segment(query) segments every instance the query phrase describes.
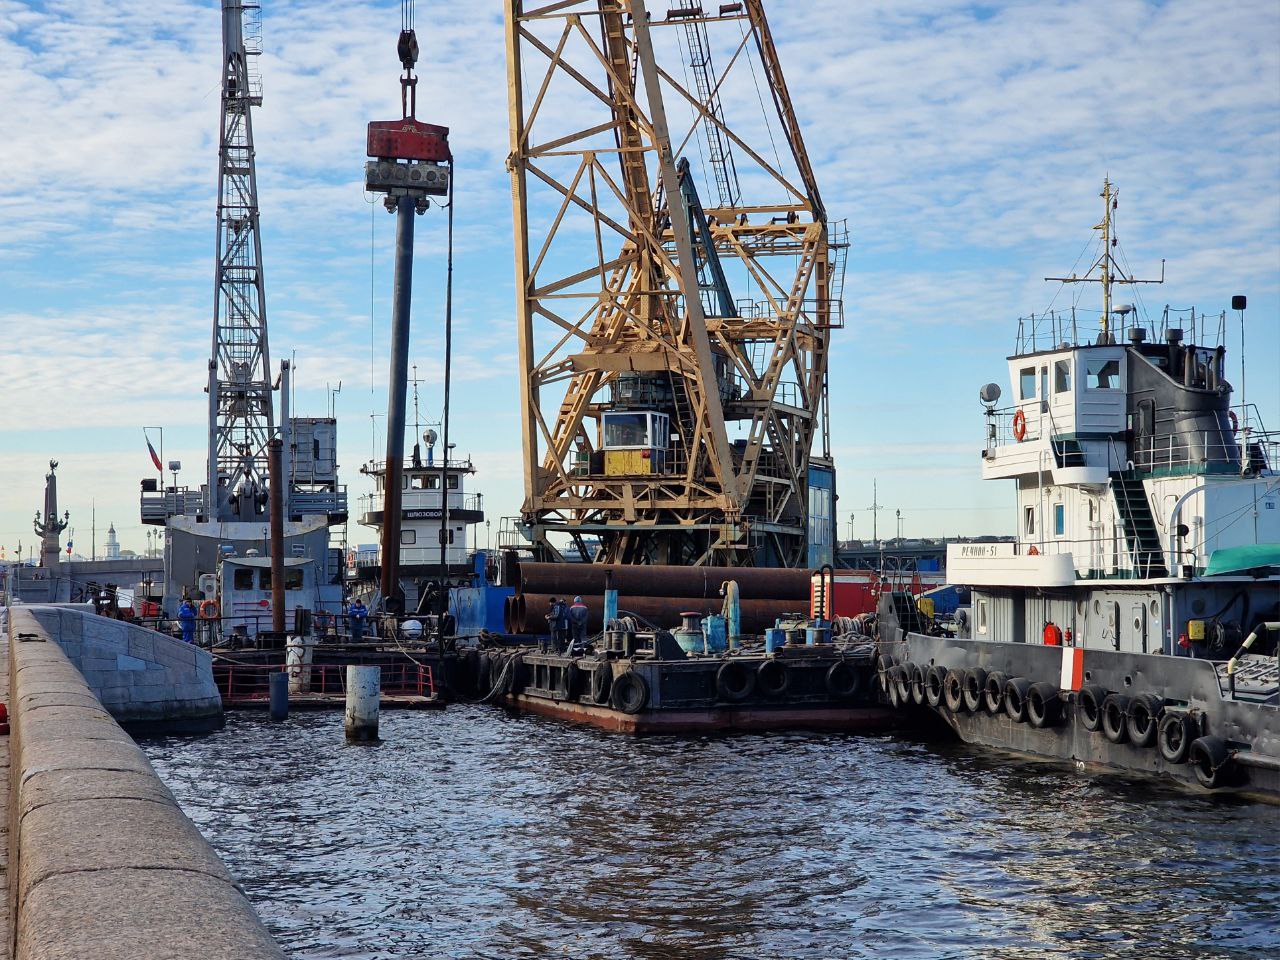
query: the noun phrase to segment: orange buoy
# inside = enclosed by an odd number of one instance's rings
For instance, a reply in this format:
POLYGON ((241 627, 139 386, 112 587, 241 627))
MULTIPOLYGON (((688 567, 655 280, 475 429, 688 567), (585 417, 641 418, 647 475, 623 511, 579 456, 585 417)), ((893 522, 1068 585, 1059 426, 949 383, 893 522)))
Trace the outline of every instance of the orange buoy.
POLYGON ((1026 417, 1024 411, 1020 409, 1014 415, 1012 423, 1012 427, 1014 438, 1019 442, 1023 441, 1026 435, 1026 417))

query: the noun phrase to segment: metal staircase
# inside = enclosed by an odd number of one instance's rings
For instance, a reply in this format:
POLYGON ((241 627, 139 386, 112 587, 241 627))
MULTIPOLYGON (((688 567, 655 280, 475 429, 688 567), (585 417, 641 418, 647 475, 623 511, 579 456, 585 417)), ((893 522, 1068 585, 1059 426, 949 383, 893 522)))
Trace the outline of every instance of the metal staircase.
POLYGON ((1120 471, 1109 474, 1119 516, 1122 522, 1135 573, 1139 578, 1159 578, 1168 576, 1159 535, 1142 480, 1131 471, 1120 471))

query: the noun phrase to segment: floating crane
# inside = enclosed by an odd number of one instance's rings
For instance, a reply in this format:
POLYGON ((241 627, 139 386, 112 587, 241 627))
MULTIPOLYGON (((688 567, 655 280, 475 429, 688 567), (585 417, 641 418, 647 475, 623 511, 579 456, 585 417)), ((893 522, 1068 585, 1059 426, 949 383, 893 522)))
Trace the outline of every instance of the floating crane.
POLYGON ((567 545, 602 562, 702 565, 816 566, 828 560, 834 525, 834 480, 827 423, 827 364, 831 331, 841 327, 844 238, 830 229, 760 0, 704 6, 687 0, 652 16, 642 0, 576 0, 543 4, 508 0, 506 22, 524 477, 521 529, 540 559, 559 559, 567 545), (714 184, 714 202, 700 201, 690 154, 696 146, 714 184), (729 124, 727 104, 758 105, 762 116, 739 129, 729 124))

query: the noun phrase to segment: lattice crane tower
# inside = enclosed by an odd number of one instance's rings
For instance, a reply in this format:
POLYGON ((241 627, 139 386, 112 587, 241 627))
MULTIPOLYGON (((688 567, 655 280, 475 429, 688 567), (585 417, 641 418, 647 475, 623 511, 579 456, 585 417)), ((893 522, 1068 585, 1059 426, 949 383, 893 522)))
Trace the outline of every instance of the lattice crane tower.
POLYGON ((523 531, 543 556, 556 556, 566 540, 586 551, 599 538, 598 560, 629 563, 805 565, 813 470, 831 472, 826 407, 830 331, 842 325, 843 235, 830 230, 760 0, 704 6, 685 0, 649 15, 643 0, 576 0, 541 3, 508 0, 506 17, 524 468, 523 531), (703 203, 697 181, 714 185, 703 203))
POLYGON ((209 368, 209 446, 205 517, 211 521, 248 520, 261 515, 267 504, 267 445, 274 432, 274 425, 251 110, 262 102, 260 81, 252 64, 261 51, 259 4, 222 0, 223 56, 215 307, 212 352, 209 368))

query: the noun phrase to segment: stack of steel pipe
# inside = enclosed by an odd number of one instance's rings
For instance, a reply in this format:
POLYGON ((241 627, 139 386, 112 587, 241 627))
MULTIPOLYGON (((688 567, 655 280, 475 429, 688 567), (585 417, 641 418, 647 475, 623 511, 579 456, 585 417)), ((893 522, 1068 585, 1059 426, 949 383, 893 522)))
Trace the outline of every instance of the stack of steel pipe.
POLYGON ((603 594, 608 585, 618 592, 619 615, 631 614, 662 628, 678 626, 681 612, 696 612, 705 614, 722 612, 721 585, 730 579, 739 583, 741 627, 744 634, 760 634, 782 615, 799 613, 808 615, 811 573, 808 569, 668 566, 646 565, 547 563, 521 562, 513 585, 517 593, 507 600, 504 617, 508 634, 540 634, 548 632, 547 616, 552 598, 567 599, 582 595, 589 608, 588 632, 603 630, 603 594))

